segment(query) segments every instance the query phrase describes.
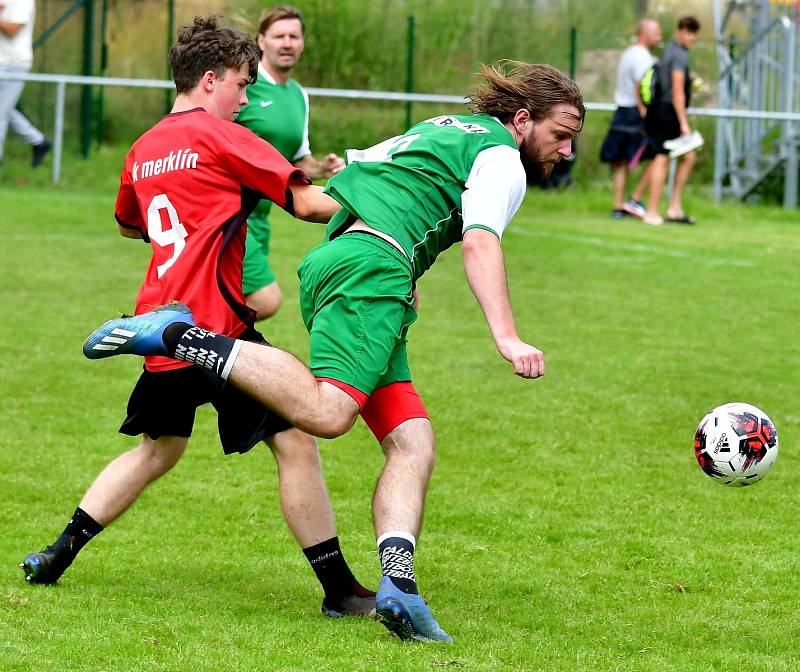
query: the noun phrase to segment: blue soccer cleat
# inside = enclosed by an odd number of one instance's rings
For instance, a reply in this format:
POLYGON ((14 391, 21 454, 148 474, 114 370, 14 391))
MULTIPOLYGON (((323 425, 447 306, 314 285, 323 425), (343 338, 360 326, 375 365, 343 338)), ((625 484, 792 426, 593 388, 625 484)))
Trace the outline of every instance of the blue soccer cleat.
POLYGON ((48 549, 28 555, 19 566, 23 569, 25 580, 30 583, 45 584, 51 584, 56 582, 66 568, 58 566, 55 553, 51 552, 49 546, 48 549))
POLYGON ((452 643, 453 639, 440 627, 423 598, 419 595, 404 593, 395 586, 389 577, 384 576, 381 581, 376 600, 376 612, 382 623, 394 634, 403 640, 414 640, 428 642, 435 642, 452 643))
POLYGON ((184 323, 194 327, 194 320, 190 309, 182 303, 172 302, 148 312, 131 317, 123 317, 108 321, 92 332, 83 344, 83 354, 90 359, 99 359, 121 354, 150 355, 169 356, 163 340, 163 333, 168 326, 178 323, 184 323))

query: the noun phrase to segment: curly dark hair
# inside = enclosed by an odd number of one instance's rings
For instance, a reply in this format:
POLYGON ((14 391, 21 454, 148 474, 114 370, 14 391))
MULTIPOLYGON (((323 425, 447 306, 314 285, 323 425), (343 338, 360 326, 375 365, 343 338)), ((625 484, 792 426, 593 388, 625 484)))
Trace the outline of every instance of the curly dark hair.
POLYGON ((248 69, 249 83, 255 83, 260 55, 257 45, 246 33, 230 27, 219 27, 218 22, 218 15, 206 17, 195 17, 193 23, 182 26, 178 32, 178 40, 170 47, 170 54, 173 76, 178 94, 189 92, 196 86, 205 72, 212 71, 219 77, 223 77, 226 69, 238 69, 247 63, 248 69))

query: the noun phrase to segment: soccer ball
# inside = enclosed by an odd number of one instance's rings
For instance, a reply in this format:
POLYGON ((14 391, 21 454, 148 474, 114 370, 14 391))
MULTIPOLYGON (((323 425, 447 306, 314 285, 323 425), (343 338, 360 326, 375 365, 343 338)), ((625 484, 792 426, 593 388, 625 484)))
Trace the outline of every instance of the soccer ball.
POLYGON ((724 485, 736 487, 748 486, 762 479, 770 470, 778 456, 779 442, 775 426, 767 415, 757 407, 743 402, 732 402, 713 409, 702 419, 696 431, 694 443, 695 455, 700 467, 710 478, 724 485))

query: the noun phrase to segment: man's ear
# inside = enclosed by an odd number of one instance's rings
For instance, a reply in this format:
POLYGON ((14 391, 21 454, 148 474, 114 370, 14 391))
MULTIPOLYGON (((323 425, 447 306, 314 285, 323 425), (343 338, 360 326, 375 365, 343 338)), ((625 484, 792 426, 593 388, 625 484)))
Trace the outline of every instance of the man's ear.
POLYGON ((523 133, 528 127, 534 123, 534 121, 527 109, 522 108, 517 110, 513 118, 513 122, 515 127, 519 133, 523 133))
POLYGON ((200 83, 202 84, 204 90, 208 92, 213 91, 216 85, 217 79, 216 73, 212 70, 207 70, 201 77, 200 83))

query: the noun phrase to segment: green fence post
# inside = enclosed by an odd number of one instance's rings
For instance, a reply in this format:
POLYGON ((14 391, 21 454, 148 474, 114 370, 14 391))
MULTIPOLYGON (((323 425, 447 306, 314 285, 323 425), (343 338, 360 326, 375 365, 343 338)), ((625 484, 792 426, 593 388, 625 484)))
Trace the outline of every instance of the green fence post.
MULTIPOLYGON (((107 29, 107 22, 109 6, 109 0, 102 0, 101 30, 100 75, 107 76, 108 60, 107 29)), ((98 96, 97 107, 97 115, 96 140, 98 147, 102 142, 105 128, 104 99, 105 87, 100 87, 98 96)))
MULTIPOLYGON (((172 79, 170 52, 169 48, 174 39, 174 27, 175 21, 174 0, 168 0, 167 27, 167 34, 166 65, 167 79, 172 79)), ((169 113, 171 109, 172 97, 172 91, 168 89, 165 92, 165 113, 169 113)))
MULTIPOLYGON (((415 23, 414 15, 408 17, 407 32, 407 58, 406 81, 406 93, 413 93, 413 78, 415 23)), ((412 112, 412 101, 406 101, 406 117, 405 130, 411 126, 412 112)))
POLYGON ((577 47, 577 30, 574 26, 570 28, 570 44, 569 67, 569 72, 570 78, 574 80, 576 75, 577 47))
MULTIPOLYGON (((88 158, 91 145, 92 135, 93 108, 92 101, 92 86, 82 86, 81 97, 81 146, 83 158, 88 158)), ((89 77, 93 72, 94 32, 94 0, 85 0, 84 35, 84 46, 82 74, 89 77)))

